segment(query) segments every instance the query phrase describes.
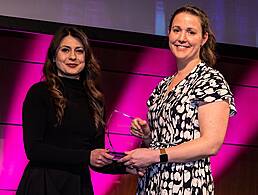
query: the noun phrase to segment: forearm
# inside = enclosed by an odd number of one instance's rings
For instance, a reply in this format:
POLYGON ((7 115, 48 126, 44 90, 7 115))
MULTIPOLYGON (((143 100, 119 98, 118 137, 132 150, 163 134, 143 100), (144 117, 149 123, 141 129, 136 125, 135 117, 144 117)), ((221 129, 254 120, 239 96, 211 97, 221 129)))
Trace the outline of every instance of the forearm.
MULTIPOLYGON (((180 144, 179 145, 168 148, 166 148, 166 152, 168 155, 168 162, 187 162, 201 159, 210 156, 215 155, 218 151, 222 144, 222 142, 220 141, 209 140, 204 138, 200 138, 180 144)), ((160 159, 159 158, 159 151, 155 150, 154 152, 153 150, 153 163, 158 163, 160 159)))
POLYGON ((70 165, 81 164, 89 164, 90 160, 90 150, 76 149, 71 149, 63 148, 52 145, 41 143, 34 143, 27 147, 26 152, 28 159, 34 162, 50 163, 54 163, 54 164, 58 163, 70 165))
POLYGON ((168 160, 171 162, 185 162, 195 160, 209 156, 216 155, 220 148, 223 143, 225 136, 228 122, 229 114, 229 107, 227 102, 222 101, 203 105, 198 108, 198 117, 200 128, 200 138, 195 139, 191 141, 186 142, 174 147, 169 148, 166 150, 168 154, 168 160), (209 113, 213 113, 212 115, 209 113))

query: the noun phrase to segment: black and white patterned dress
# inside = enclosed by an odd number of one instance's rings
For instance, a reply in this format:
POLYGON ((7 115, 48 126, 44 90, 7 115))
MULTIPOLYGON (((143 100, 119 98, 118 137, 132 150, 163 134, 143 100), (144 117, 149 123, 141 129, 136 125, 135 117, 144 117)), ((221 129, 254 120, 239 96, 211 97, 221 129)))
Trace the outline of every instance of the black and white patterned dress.
MULTIPOLYGON (((156 149, 161 148, 165 148, 180 144, 200 137, 200 131, 198 119, 198 106, 203 102, 211 102, 228 100, 230 107, 230 115, 234 115, 236 111, 232 94, 227 83, 222 75, 217 71, 207 66, 203 63, 199 63, 186 78, 179 83, 166 95, 167 88, 170 84, 174 76, 167 77, 160 82, 151 95, 147 103, 149 109, 148 116, 148 120, 151 130, 151 140, 150 148, 156 149)), ((155 195, 159 194, 166 195, 171 195, 214 194, 214 186, 210 166, 210 158, 204 158, 199 160, 183 163, 171 163, 155 164, 149 167, 144 177, 140 178, 139 177, 137 195, 155 195)))

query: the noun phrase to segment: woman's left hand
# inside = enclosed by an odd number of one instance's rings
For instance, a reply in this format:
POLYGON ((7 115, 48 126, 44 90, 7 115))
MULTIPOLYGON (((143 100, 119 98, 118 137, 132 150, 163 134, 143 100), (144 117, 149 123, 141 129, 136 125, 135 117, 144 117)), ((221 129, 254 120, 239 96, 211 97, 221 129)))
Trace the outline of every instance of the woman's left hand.
POLYGON ((132 168, 138 168, 147 167, 152 164, 158 162, 159 162, 159 158, 160 154, 159 150, 154 150, 146 148, 140 148, 127 152, 125 152, 127 155, 119 160, 118 162, 124 163, 124 165, 125 165, 132 168))
POLYGON ((96 167, 102 167, 104 166, 112 163, 112 159, 115 158, 107 152, 110 152, 106 149, 95 149, 91 151, 90 160, 90 164, 96 167))

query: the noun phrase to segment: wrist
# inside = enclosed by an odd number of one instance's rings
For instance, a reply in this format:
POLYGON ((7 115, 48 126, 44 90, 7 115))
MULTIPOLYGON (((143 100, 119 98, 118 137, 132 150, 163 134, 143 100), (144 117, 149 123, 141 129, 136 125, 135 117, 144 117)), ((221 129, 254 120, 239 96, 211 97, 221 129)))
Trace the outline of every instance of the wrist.
POLYGON ((151 133, 150 132, 146 135, 143 135, 142 138, 144 140, 149 140, 150 138, 151 133))
POLYGON ((160 153, 160 161, 158 162, 163 163, 169 162, 168 161, 168 153, 167 155, 166 150, 164 147, 163 149, 159 149, 160 153))
POLYGON ((155 149, 157 150, 152 150, 154 151, 154 155, 153 160, 154 160, 153 164, 161 162, 160 161, 160 153, 159 149, 155 149))

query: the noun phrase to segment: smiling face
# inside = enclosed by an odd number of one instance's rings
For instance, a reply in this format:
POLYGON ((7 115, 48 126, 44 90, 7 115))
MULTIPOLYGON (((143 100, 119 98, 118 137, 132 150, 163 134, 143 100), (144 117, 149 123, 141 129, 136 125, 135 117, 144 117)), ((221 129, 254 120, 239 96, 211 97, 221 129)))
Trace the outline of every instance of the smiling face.
POLYGON ((199 63, 201 61, 200 58, 200 49, 202 45, 204 45, 208 38, 208 32, 203 35, 202 31, 201 22, 199 17, 186 12, 181 12, 174 17, 169 34, 169 45, 172 52, 175 56, 179 64, 183 64, 186 65, 190 63, 195 62, 199 63))
POLYGON ((69 35, 65 37, 64 37, 60 44, 60 45, 57 50, 56 57, 56 63, 58 70, 58 75, 67 77, 79 79, 80 73, 84 68, 85 66, 85 51, 83 46, 80 40, 69 35))

